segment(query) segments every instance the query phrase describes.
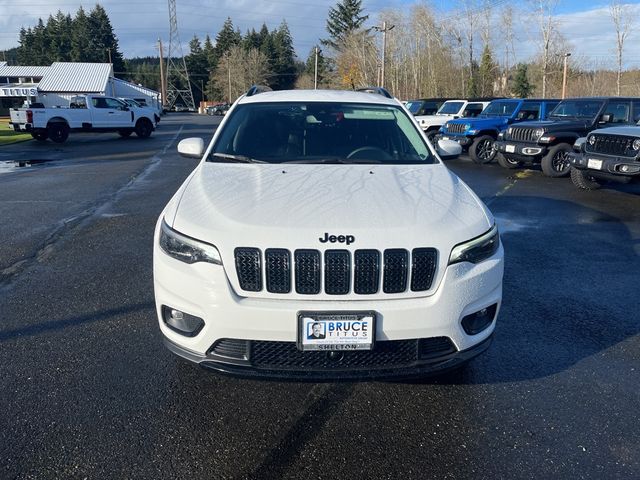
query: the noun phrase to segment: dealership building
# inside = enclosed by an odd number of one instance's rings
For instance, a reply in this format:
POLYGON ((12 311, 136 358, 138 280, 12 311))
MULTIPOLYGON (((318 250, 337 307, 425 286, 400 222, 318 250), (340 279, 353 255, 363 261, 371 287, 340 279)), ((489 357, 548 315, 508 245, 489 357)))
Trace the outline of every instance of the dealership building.
POLYGON ((68 106, 70 97, 81 94, 97 94, 115 97, 130 98, 157 109, 161 111, 161 101, 159 92, 116 78, 113 72, 112 64, 104 63, 85 63, 57 62, 49 66, 10 66, 5 62, 0 62, 0 116, 8 116, 10 108, 21 107, 25 101, 32 103, 40 103, 47 107, 68 106))

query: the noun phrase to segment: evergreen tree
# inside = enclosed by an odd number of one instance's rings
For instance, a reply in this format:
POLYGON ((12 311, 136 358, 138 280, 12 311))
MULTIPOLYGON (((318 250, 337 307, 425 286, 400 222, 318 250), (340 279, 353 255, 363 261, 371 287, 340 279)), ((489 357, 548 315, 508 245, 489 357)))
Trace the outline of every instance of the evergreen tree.
POLYGON ((276 31, 274 31, 272 35, 274 50, 274 54, 271 64, 271 68, 274 76, 270 84, 271 88, 276 89, 291 89, 295 83, 296 77, 296 73, 295 52, 293 46, 293 41, 287 24, 284 20, 276 31))
POLYGON ((203 52, 207 61, 207 65, 210 70, 212 70, 216 68, 215 48, 212 43, 209 35, 207 33, 205 40, 203 48, 203 52))
POLYGON ((479 81, 479 92, 481 96, 492 96, 497 72, 497 64, 494 62, 491 51, 488 45, 485 45, 482 54, 480 64, 478 71, 479 81))
POLYGON ((248 51, 252 49, 260 49, 261 45, 261 35, 252 28, 250 32, 248 29, 244 39, 243 37, 242 45, 244 49, 248 51))
POLYGON ((90 46, 93 43, 90 35, 89 22, 88 18, 84 10, 81 6, 76 14, 72 24, 71 53, 71 61, 77 62, 90 61, 88 59, 91 53, 90 46))
POLYGON ((51 38, 50 51, 50 61, 57 61, 62 62, 71 60, 72 19, 70 15, 65 15, 59 10, 56 15, 52 20, 51 25, 48 23, 47 28, 49 29, 51 38))
POLYGON ((323 44, 330 46, 335 49, 339 49, 348 35, 361 27, 368 18, 368 15, 363 15, 362 0, 342 0, 329 10, 326 28, 331 38, 322 41, 323 44))
POLYGON ((512 90, 513 95, 519 98, 527 98, 531 94, 535 87, 529 82, 528 75, 528 68, 527 64, 522 63, 517 65, 515 77, 513 81, 512 90))
POLYGON ((229 16, 225 21, 222 28, 216 37, 215 54, 215 62, 218 63, 220 58, 234 46, 238 45, 242 42, 242 37, 239 31, 235 30, 231 19, 229 16))
POLYGON ((204 84, 208 76, 208 63, 199 39, 195 34, 191 41, 189 42, 190 52, 185 59, 191 83, 196 86, 192 90, 194 96, 194 100, 196 104, 203 100, 204 92, 204 84))
POLYGON ((43 21, 39 18, 37 26, 33 29, 32 36, 32 42, 31 46, 32 56, 31 60, 33 65, 49 65, 49 47, 50 39, 43 21))
POLYGON ((108 62, 110 56, 113 66, 114 72, 124 72, 124 62, 118 46, 118 42, 113 30, 110 20, 104 8, 97 4, 90 13, 88 17, 88 22, 89 32, 92 40, 90 53, 88 61, 101 62, 108 62))
POLYGON ((481 88, 479 84, 480 83, 479 78, 478 72, 479 68, 477 63, 474 60, 471 67, 474 75, 470 75, 470 80, 468 85, 468 89, 467 96, 470 97, 476 97, 480 96, 480 90, 481 88))
POLYGON ((25 28, 21 27, 19 35, 19 45, 17 55, 17 60, 20 65, 33 65, 32 56, 32 47, 31 49, 32 41, 32 33, 30 28, 25 30, 25 28))

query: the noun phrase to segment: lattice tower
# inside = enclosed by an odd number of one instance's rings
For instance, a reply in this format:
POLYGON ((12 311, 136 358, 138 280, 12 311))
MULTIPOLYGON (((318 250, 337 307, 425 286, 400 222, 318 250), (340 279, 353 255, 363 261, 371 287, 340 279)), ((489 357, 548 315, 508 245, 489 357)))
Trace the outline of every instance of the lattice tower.
POLYGON ((186 63, 179 37, 177 19, 176 0, 168 0, 170 24, 170 37, 167 61, 166 83, 167 87, 167 98, 165 104, 168 109, 172 108, 178 99, 182 99, 186 107, 195 110, 195 104, 187 69, 186 63))

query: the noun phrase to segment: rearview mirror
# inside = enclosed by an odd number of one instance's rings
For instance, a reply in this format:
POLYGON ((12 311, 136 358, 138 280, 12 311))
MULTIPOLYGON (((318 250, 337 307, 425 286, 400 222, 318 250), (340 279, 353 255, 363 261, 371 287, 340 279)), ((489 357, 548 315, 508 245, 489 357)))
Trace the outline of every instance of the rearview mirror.
POLYGON ((462 146, 458 143, 454 141, 450 140, 438 140, 436 148, 438 154, 442 160, 449 160, 457 158, 461 155, 462 151, 462 146))
POLYGON ((204 142, 202 138, 194 137, 185 139, 179 142, 177 149, 179 154, 182 156, 190 158, 201 158, 205 150, 204 146, 204 142))

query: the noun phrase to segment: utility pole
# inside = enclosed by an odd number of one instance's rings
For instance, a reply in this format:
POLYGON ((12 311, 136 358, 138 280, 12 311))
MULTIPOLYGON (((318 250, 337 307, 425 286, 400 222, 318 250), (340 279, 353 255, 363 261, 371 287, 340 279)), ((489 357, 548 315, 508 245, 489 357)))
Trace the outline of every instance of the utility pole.
POLYGON ((317 45, 315 48, 315 62, 314 81, 314 90, 317 89, 318 77, 318 61, 319 49, 317 45))
POLYGON ((164 72, 163 48, 161 39, 158 39, 159 52, 160 58, 159 57, 160 63, 160 85, 162 101, 163 110, 166 106, 167 97, 166 86, 166 82, 165 84, 166 78, 164 72))
POLYGON ((372 27, 376 30, 382 33, 382 59, 380 79, 379 86, 384 87, 385 81, 385 71, 386 49, 386 33, 391 30, 396 26, 392 25, 388 27, 386 21, 383 21, 382 27, 372 27))
POLYGON ((228 50, 226 53, 227 64, 228 74, 228 103, 230 104, 232 103, 231 98, 231 81, 230 60, 230 56, 228 50))
POLYGON ((566 95, 567 77, 567 61, 569 56, 571 56, 571 53, 565 53, 564 56, 563 77, 562 95, 562 99, 565 99, 566 95))

